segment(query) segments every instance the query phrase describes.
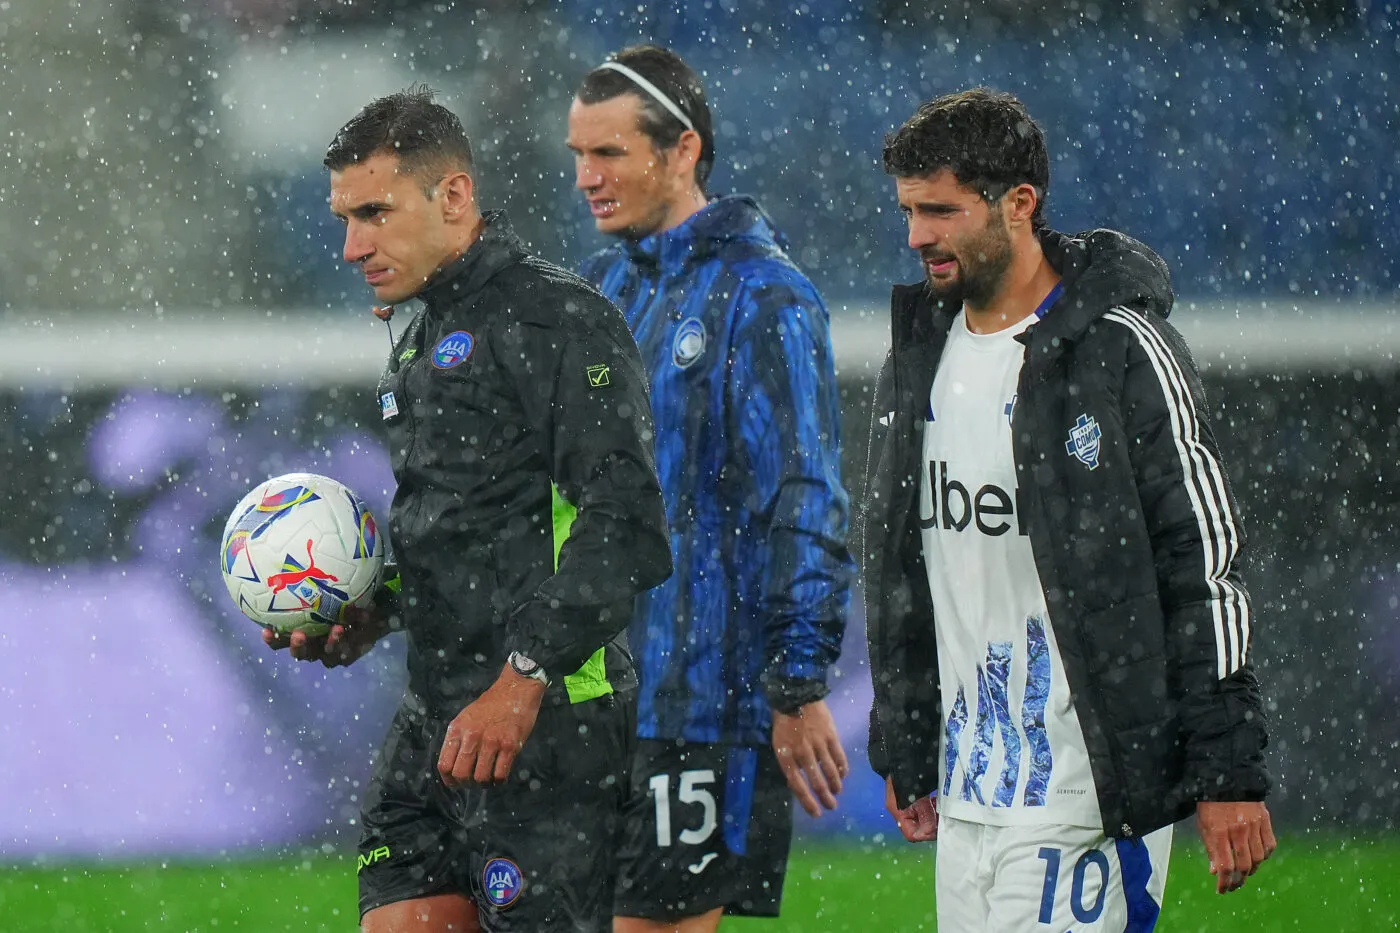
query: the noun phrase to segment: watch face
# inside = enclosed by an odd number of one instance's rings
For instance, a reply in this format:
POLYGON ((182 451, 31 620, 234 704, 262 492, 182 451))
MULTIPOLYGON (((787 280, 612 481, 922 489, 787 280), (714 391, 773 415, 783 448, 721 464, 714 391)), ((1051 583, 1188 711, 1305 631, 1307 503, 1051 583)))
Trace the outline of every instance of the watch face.
POLYGON ((538 663, 518 653, 513 653, 510 658, 511 666, 519 673, 523 675, 529 675, 539 669, 538 663))

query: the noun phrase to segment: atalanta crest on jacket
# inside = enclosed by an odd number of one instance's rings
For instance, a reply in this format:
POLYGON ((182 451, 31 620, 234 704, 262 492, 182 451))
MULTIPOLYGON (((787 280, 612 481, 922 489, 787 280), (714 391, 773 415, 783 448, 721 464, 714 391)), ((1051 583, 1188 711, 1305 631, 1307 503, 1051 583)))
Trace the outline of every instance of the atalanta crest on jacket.
POLYGON ((673 343, 673 362, 678 367, 684 369, 692 365, 705 352, 706 338, 704 327, 699 319, 692 317, 684 321, 677 330, 673 343))
POLYGON ((497 908, 505 908, 514 903, 523 891, 524 879, 519 867, 511 860, 506 858, 493 858, 487 862, 483 871, 483 887, 488 901, 497 908))
POLYGON ((1070 429, 1069 438, 1065 445, 1067 452, 1092 470, 1097 468, 1099 461, 1101 430, 1095 419, 1087 414, 1081 414, 1077 419, 1075 425, 1070 429))
POLYGON ((470 333, 463 331, 456 331, 441 339, 434 349, 432 359, 433 364, 436 368, 443 369, 452 368, 459 365, 468 359, 474 347, 474 339, 470 333))

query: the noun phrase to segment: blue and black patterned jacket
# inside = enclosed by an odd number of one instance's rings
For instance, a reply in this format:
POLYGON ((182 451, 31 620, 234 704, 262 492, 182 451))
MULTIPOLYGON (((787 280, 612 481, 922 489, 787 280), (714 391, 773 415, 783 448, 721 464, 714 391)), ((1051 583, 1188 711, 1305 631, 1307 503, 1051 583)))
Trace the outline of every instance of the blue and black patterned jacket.
POLYGON ((760 744, 769 740, 770 704, 785 712, 826 695, 826 671, 839 655, 854 568, 847 546, 848 499, 841 482, 838 398, 826 308, 814 286, 787 257, 769 220, 750 198, 720 197, 681 225, 635 242, 622 242, 588 259, 580 271, 623 310, 649 373, 658 462, 677 571, 667 582, 639 596, 629 638, 639 666, 639 738, 760 744))

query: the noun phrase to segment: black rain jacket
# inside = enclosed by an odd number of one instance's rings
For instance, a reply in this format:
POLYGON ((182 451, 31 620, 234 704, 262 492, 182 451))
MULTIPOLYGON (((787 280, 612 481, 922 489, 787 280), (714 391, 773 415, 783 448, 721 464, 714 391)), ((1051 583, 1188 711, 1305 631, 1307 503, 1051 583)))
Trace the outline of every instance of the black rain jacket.
MULTIPOLYGON (((1098 230, 1073 238, 1047 230, 1039 236, 1048 259, 1061 275, 1066 291, 1044 319, 1016 338, 1027 346, 1012 417, 1013 450, 1028 533, 1091 765, 1106 834, 1115 838, 1145 834, 1192 813, 1197 801, 1261 801, 1270 786, 1262 755, 1267 739, 1260 691, 1248 654, 1255 621, 1238 569, 1242 533, 1194 363, 1180 335, 1166 321, 1173 299, 1164 262, 1143 244, 1110 230, 1098 230)), ((870 762, 906 803, 938 789, 941 708, 934 620, 917 516, 922 450, 920 422, 956 308, 938 308, 923 284, 893 289, 892 347, 876 389, 861 543, 870 658, 875 695, 871 716, 870 762)))
POLYGON ((638 351, 621 313, 585 281, 528 253, 498 212, 491 212, 479 239, 417 294, 423 305, 397 341, 378 390, 397 486, 389 521, 401 581, 399 612, 409 637, 409 688, 435 714, 452 716, 496 680, 510 652, 517 650, 540 664, 552 680, 545 702, 586 699, 609 691, 602 649, 627 628, 635 595, 667 578, 672 570, 669 540, 654 459, 652 417, 638 351))

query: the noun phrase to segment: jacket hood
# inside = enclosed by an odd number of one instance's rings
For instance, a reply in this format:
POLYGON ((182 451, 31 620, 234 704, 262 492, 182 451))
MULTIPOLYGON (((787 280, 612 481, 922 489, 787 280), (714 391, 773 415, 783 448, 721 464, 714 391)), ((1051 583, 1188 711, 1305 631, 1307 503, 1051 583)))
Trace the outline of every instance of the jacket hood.
MULTIPOLYGON (((1134 238, 1110 229, 1097 229, 1072 236, 1048 229, 1037 234, 1049 264, 1060 274, 1065 292, 1043 321, 1016 339, 1041 346, 1049 355, 1065 341, 1074 341, 1110 308, 1125 306, 1167 318, 1174 303, 1167 265, 1153 250, 1134 238)), ((960 308, 937 303, 923 282, 893 287, 893 333, 896 344, 911 338, 925 339, 930 330, 945 330, 960 308)))
POLYGON ((443 267, 428 280, 416 297, 429 306, 447 304, 480 290, 492 276, 526 256, 524 246, 514 233, 503 210, 483 211, 483 227, 479 236, 460 257, 443 267))
POLYGON ((1052 336, 1074 339, 1111 308, 1125 306, 1141 311, 1149 311, 1165 319, 1170 314, 1174 299, 1167 265, 1155 252, 1138 240, 1113 230, 1098 229, 1072 236, 1046 229, 1039 234, 1042 249, 1051 265, 1060 273, 1066 292, 1043 322, 1052 336))
POLYGON ((785 240, 753 198, 745 195, 733 195, 717 198, 679 225, 632 242, 620 245, 632 261, 661 267, 668 270, 678 268, 688 262, 710 256, 726 244, 743 241, 759 246, 785 248, 785 240))

